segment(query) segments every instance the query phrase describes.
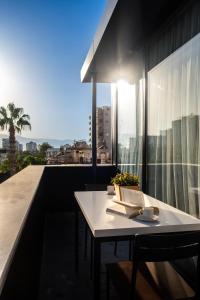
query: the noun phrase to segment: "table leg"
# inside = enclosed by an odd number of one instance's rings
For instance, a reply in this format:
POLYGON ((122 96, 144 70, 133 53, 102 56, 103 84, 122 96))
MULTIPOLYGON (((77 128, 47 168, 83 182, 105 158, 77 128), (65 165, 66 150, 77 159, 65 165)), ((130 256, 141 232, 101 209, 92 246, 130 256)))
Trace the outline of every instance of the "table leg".
POLYGON ((85 225, 84 240, 84 260, 87 260, 87 250, 88 236, 88 231, 87 224, 86 221, 84 225, 85 225))
POLYGON ((100 280, 101 262, 101 242, 97 239, 94 238, 93 241, 94 245, 93 262, 93 300, 99 300, 100 298, 100 280))
POLYGON ((94 278, 93 277, 93 238, 91 233, 90 232, 91 237, 90 238, 91 245, 90 252, 90 279, 94 278))
POLYGON ((75 211, 75 272, 78 273, 79 269, 79 211, 78 206, 76 206, 75 211))

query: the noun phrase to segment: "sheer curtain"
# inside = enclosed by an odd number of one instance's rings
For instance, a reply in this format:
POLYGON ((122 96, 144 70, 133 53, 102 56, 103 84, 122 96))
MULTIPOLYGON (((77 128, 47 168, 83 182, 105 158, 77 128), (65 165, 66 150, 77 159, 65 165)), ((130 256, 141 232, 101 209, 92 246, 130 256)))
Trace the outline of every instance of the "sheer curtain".
POLYGON ((118 161, 118 165, 122 172, 126 172, 125 171, 137 174, 141 179, 142 173, 142 155, 143 141, 144 119, 144 103, 145 87, 145 83, 144 79, 141 79, 134 84, 130 84, 123 82, 119 82, 117 85, 118 93, 117 91, 118 99, 118 161))
POLYGON ((195 216, 199 217, 200 175, 200 143, 199 145, 200 126, 200 34, 198 34, 155 67, 148 72, 148 139, 147 137, 148 153, 147 159, 148 167, 148 193, 165 202, 170 204, 195 216))

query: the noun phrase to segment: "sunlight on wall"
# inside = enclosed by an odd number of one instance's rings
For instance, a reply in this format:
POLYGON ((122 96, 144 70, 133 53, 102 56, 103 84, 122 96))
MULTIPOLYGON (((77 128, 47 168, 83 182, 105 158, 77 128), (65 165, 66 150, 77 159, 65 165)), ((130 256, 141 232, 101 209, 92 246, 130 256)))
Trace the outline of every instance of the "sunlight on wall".
POLYGON ((119 133, 124 136, 125 141, 126 139, 126 145, 129 141, 129 136, 131 135, 135 136, 136 134, 136 126, 135 124, 136 120, 133 120, 133 116, 135 116, 136 110, 136 94, 135 85, 130 84, 123 80, 121 80, 117 82, 118 95, 118 101, 119 121, 119 133))
POLYGON ((122 79, 120 80, 118 80, 117 83, 118 93, 119 99, 123 98, 127 99, 130 95, 130 92, 129 92, 131 85, 126 81, 122 79))

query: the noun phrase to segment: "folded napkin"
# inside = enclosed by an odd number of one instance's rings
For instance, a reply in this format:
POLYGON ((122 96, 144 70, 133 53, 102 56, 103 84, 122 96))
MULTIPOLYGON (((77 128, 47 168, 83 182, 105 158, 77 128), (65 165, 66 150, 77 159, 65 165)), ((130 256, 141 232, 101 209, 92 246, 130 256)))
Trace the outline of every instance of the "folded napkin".
MULTIPOLYGON (((108 207, 107 206, 106 212, 112 213, 125 216, 129 218, 133 218, 139 215, 141 215, 144 208, 145 207, 138 206, 131 203, 124 202, 120 201, 114 200, 112 204, 108 207)), ((154 208, 154 215, 159 215, 159 208, 154 206, 150 206, 154 208)))
POLYGON ((121 202, 114 201, 116 202, 112 203, 108 208, 107 206, 106 212, 113 213, 118 215, 122 215, 127 217, 129 218, 133 218, 141 214, 142 207, 139 206, 129 205, 126 203, 119 201, 121 202))

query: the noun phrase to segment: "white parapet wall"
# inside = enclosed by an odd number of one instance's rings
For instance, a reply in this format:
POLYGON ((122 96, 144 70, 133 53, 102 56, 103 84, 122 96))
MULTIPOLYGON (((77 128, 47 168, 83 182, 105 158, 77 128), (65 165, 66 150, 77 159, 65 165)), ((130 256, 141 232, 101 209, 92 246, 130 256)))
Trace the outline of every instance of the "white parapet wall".
POLYGON ((10 178, 1 184, 0 185, 0 295, 3 288, 4 282, 6 278, 8 270, 18 242, 32 203, 38 187, 45 167, 43 166, 28 166, 20 172, 10 178))

